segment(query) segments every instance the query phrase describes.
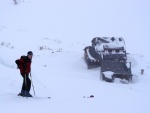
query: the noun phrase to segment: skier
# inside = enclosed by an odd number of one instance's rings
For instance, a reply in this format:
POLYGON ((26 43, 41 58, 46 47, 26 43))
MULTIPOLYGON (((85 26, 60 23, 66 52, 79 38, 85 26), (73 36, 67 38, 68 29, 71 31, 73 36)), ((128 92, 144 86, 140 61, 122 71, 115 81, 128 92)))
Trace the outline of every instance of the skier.
POLYGON ((31 81, 29 77, 29 75, 31 68, 31 61, 32 63, 31 59, 32 61, 33 52, 31 51, 30 50, 27 54, 27 56, 21 56, 21 58, 15 61, 18 67, 19 70, 20 68, 20 73, 23 78, 23 82, 21 92, 22 93, 18 94, 20 96, 27 97, 31 97, 33 96, 29 93, 30 91, 31 85, 31 81))

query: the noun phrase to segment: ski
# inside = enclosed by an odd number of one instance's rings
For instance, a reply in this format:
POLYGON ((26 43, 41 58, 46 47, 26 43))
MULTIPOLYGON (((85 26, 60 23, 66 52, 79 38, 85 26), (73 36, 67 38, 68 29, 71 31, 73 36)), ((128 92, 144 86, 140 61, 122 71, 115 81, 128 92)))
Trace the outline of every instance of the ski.
POLYGON ((51 97, 42 97, 38 96, 34 96, 31 98, 40 99, 51 99, 51 97))
MULTIPOLYGON (((30 98, 41 99, 51 99, 51 97, 45 97, 47 96, 43 97, 37 96, 31 96, 33 97, 28 97, 30 98)), ((25 96, 20 93, 17 95, 23 97, 29 98, 27 97, 25 96)))
POLYGON ((30 97, 23 95, 20 93, 19 92, 18 96, 26 98, 26 99, 31 98, 33 97, 30 97))

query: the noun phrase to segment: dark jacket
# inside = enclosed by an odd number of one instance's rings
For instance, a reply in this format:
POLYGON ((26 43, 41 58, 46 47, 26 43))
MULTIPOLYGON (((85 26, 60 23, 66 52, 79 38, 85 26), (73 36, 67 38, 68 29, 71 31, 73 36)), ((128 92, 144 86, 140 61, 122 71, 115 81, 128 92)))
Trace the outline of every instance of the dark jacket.
POLYGON ((21 58, 16 60, 17 61, 15 61, 17 65, 20 70, 20 73, 23 74, 29 74, 31 69, 31 61, 32 63, 31 59, 26 56, 21 56, 21 58))

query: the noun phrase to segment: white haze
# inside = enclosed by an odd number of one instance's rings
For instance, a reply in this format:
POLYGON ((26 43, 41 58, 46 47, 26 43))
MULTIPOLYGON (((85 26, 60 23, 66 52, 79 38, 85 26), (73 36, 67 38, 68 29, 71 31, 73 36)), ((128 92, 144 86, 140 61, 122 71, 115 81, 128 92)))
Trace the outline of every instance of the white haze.
MULTIPOLYGON (((14 4, 13 0, 0 0, 0 68, 1 72, 0 77, 0 104, 2 113, 25 113, 29 112, 44 113, 118 113, 149 113, 150 109, 149 104, 150 106, 150 63, 149 56, 150 51, 149 49, 150 35, 149 31, 150 27, 150 4, 149 0, 54 0, 56 1, 48 0, 19 0, 17 5, 14 4), (100 68, 92 69, 88 70, 86 65, 82 58, 84 53, 83 51, 84 47, 91 45, 91 40, 96 36, 123 37, 126 43, 126 47, 128 54, 128 61, 131 61, 132 65, 133 83, 127 84, 121 84, 117 78, 115 83, 108 83, 100 80, 100 68), (43 99, 29 98, 28 99, 16 96, 21 90, 22 79, 16 67, 15 60, 21 56, 26 54, 29 50, 33 51, 34 55, 32 62, 32 69, 31 73, 33 78, 33 83, 37 97, 51 97, 51 99, 41 98, 43 99), (141 69, 144 69, 144 75, 140 74, 141 69), (95 98, 86 98, 93 94, 95 98), (43 50, 39 50, 40 46, 45 48, 43 50)), ((34 95, 33 88, 31 90, 31 94, 34 95)))

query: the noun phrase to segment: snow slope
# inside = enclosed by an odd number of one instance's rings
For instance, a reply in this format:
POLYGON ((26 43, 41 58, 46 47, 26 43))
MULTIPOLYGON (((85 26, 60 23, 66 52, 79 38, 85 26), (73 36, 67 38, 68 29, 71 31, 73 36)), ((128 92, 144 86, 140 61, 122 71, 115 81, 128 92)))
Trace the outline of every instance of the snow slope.
MULTIPOLYGON (((0 68, 1 72, 0 79, 0 97, 1 113, 25 113, 29 112, 44 113, 101 113, 99 112, 108 113, 149 113, 150 109, 149 105, 150 103, 150 69, 149 50, 147 49, 150 39, 148 30, 150 26, 148 23, 150 19, 148 13, 150 11, 149 6, 149 1, 146 0, 142 1, 126 1, 114 0, 114 2, 110 2, 109 0, 102 1, 94 0, 71 0, 73 1, 65 0, 57 0, 53 1, 45 0, 18 0, 20 4, 14 5, 13 0, 6 0, 4 1, 0 1, 0 53, 0 68), (121 36, 125 39, 127 50, 130 53, 127 60, 132 62, 133 83, 127 84, 121 84, 116 78, 115 83, 108 83, 100 80, 100 69, 98 68, 88 70, 82 58, 83 56, 83 51, 84 47, 91 44, 91 39, 97 36, 121 36), (29 50, 33 51, 34 55, 32 65, 32 71, 31 71, 33 83, 35 90, 36 96, 41 98, 30 98, 28 99, 16 96, 20 92, 22 81, 21 77, 14 61, 22 55, 26 55, 29 50), (141 69, 145 70, 143 75, 139 74, 141 69), (93 94, 95 98, 86 98, 93 94), (50 96, 52 99, 43 98, 50 96)), ((34 95, 33 88, 31 90, 31 94, 34 95)))

